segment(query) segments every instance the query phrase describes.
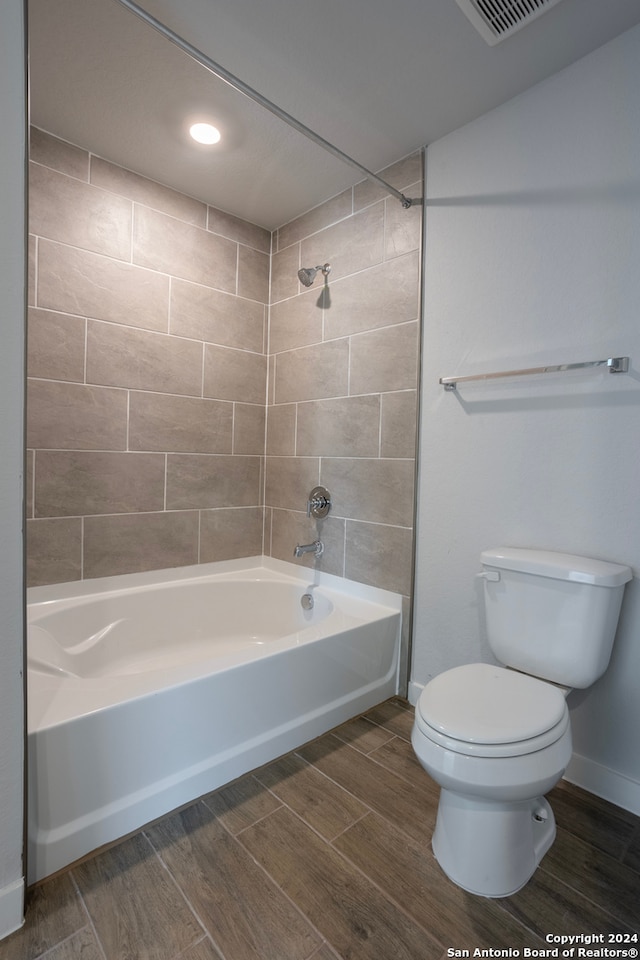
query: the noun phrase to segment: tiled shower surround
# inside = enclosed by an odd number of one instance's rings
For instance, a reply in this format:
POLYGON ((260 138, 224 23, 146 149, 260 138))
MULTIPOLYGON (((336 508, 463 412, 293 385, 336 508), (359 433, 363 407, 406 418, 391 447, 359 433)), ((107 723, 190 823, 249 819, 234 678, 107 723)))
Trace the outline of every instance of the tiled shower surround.
MULTIPOLYGON (((272 234, 38 131, 32 129, 30 197, 30 280, 28 340, 28 579, 34 585, 264 554, 292 561, 294 544, 321 537, 325 544, 322 570, 410 595, 418 356, 420 207, 408 210, 365 181, 272 234), (333 510, 324 522, 306 519, 307 492, 320 482, 333 494, 333 510), (297 283, 297 268, 329 262, 332 267, 327 288, 320 275, 309 290, 297 283)), ((385 176, 397 187, 421 195, 421 159, 418 154, 391 168, 385 176)))

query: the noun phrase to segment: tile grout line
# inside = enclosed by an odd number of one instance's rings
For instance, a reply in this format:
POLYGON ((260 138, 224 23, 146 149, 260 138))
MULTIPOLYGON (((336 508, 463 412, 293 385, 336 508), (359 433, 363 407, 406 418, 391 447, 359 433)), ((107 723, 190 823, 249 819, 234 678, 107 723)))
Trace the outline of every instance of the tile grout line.
MULTIPOLYGON (((51 946, 46 948, 44 952, 38 954, 32 960, 47 960, 48 957, 54 957, 54 951, 56 951, 62 946, 69 943, 83 931, 91 928, 91 924, 87 923, 75 931, 51 946)), ((96 938, 96 942, 104 957, 101 943, 96 938)))
POLYGON ((82 909, 87 919, 88 925, 92 931, 97 945, 104 960, 108 960, 105 949, 99 936, 92 917, 81 890, 74 873, 73 869, 69 871, 71 882, 74 888, 82 909))
POLYGON ((332 956, 336 958, 336 960, 344 960, 333 947, 329 941, 325 938, 323 938, 322 942, 306 960, 313 960, 317 956, 324 950, 328 950, 331 952, 332 956))
MULTIPOLYGON (((331 841, 325 841, 342 857, 355 869, 378 889, 382 896, 395 906, 414 923, 426 932, 424 933, 445 950, 446 946, 426 928, 422 922, 411 916, 404 908, 402 904, 397 901, 379 886, 377 882, 347 856, 347 854, 334 846, 334 841, 346 833, 359 822, 372 815, 378 818, 384 822, 385 828, 396 830, 409 841, 413 843, 414 841, 410 834, 408 834, 399 826, 390 822, 384 815, 368 805, 358 797, 352 794, 341 785, 327 776, 328 779, 368 808, 368 812, 364 814, 342 831, 331 841)), ((519 918, 512 916, 507 909, 499 905, 501 909, 510 920, 517 923, 526 932, 539 939, 539 935, 524 924, 519 918)), ((411 781, 403 777, 388 767, 374 760, 381 767, 411 785, 411 781)), ((386 743, 390 743, 394 738, 406 742, 403 738, 395 735, 386 743)), ((368 754, 362 754, 366 756, 371 759, 368 754)), ((379 727, 388 731, 389 732, 387 728, 379 727)), ((320 769, 319 772, 326 776, 320 769)), ((315 764, 311 764, 316 770, 315 764)))
MULTIPOLYGON (((431 942, 445 950, 446 946, 419 920, 408 912, 401 902, 392 897, 389 892, 384 889, 361 867, 356 863, 345 853, 335 846, 331 840, 328 845, 355 870, 371 884, 385 900, 394 906, 400 913, 424 932, 431 942)), ((381 816, 373 811, 360 818, 359 822, 372 815, 381 816)), ((342 831, 341 835, 348 831, 342 831)))
MULTIPOLYGON (((567 888, 586 902, 609 916, 614 923, 620 924, 625 927, 631 929, 629 923, 622 917, 615 914, 600 901, 594 899, 576 885, 550 868, 549 864, 544 862, 544 857, 537 869, 542 871, 567 888)), ((577 842, 605 858, 618 867, 626 867, 616 858, 611 856, 580 837, 574 836, 565 831, 577 842)), ((636 876, 636 872, 631 868, 627 868, 636 876)))
MULTIPOLYGON (((281 801, 281 807, 285 807, 291 814, 318 837, 320 841, 335 853, 339 858, 347 863, 362 877, 376 889, 383 899, 393 905, 405 917, 412 923, 419 927, 431 941, 445 950, 445 946, 430 933, 424 925, 409 914, 404 907, 379 886, 377 882, 349 858, 345 853, 335 846, 333 840, 329 840, 325 837, 296 811, 285 802, 281 801)), ((368 808, 366 813, 362 815, 347 828, 336 836, 341 836, 357 823, 370 816, 379 816, 387 823, 389 822, 366 803, 326 775, 316 767, 301 757, 302 760, 364 806, 368 808)), ((251 854, 243 843, 243 847, 284 895, 290 900, 287 894, 272 876, 251 854)), ((312 927, 316 929, 310 920, 295 903, 291 901, 312 927)), ((242 843, 240 835, 254 824, 252 824, 242 829, 236 837, 242 843)), ((273 811, 261 820, 262 822, 277 811, 273 811)))
POLYGON ((626 858, 629 854, 634 844, 637 844, 640 850, 640 823, 638 823, 632 831, 625 845, 624 846, 619 859, 621 864, 637 873, 640 877, 640 857, 638 858, 639 862, 639 868, 637 869, 626 862, 626 858))
MULTIPOLYGON (((364 801, 327 774, 313 763, 309 761, 296 751, 294 751, 296 757, 312 768, 323 777, 346 794, 366 808, 371 813, 376 811, 365 801, 364 801)), ((329 735, 331 732, 330 730, 325 736, 329 735)))
MULTIPOLYGON (((275 812, 286 805, 267 785, 258 780, 256 773, 254 772, 247 775, 252 777, 257 780, 260 786, 268 791, 278 803, 279 806, 254 820, 249 824, 239 830, 238 833, 265 820, 270 814, 275 812)), ((222 817, 218 815, 214 808, 207 803, 207 797, 214 795, 219 791, 214 791, 201 798, 202 803, 231 836, 235 838, 238 835, 232 831, 224 822, 222 817)), ((226 789, 224 786, 219 789, 222 790, 226 789)))
POLYGON ((215 950, 219 953, 221 960, 224 960, 223 954, 219 950, 213 942, 212 938, 207 933, 203 937, 181 950, 173 957, 169 960, 182 960, 193 948, 198 946, 204 942, 210 942, 215 950))
MULTIPOLYGON (((153 853, 162 868, 166 873, 203 932, 203 936, 197 940, 185 946, 176 959, 196 945, 206 939, 210 940, 222 960, 225 960, 225 954, 218 944, 194 907, 180 884, 174 875, 168 864, 164 860, 160 852, 155 846, 149 834, 145 830, 141 831, 153 853)), ((195 805, 202 801, 196 801, 195 805)))
MULTIPOLYGON (((412 837, 396 824, 390 823, 385 816, 374 809, 370 807, 368 812, 364 814, 334 837, 331 841, 327 841, 331 847, 355 869, 371 883, 385 899, 394 905, 405 916, 423 930, 428 937, 445 951, 446 947, 422 922, 408 912, 400 902, 396 900, 343 851, 333 845, 336 839, 342 836, 358 823, 373 815, 383 821, 386 828, 396 830, 412 843, 415 842, 412 837)), ((500 908, 511 921, 517 923, 524 931, 539 940, 539 935, 528 927, 518 918, 511 915, 502 905, 498 904, 500 908)), ((407 784, 412 782, 384 765, 379 763, 383 768, 404 780, 407 784)), ((395 739, 405 742, 404 738, 394 735, 388 743, 395 739)), ((337 783, 342 790, 346 789, 337 783)), ((446 958, 446 952, 442 955, 446 958)), ((360 798, 356 797, 361 803, 360 798)))
POLYGON ((332 846, 335 842, 337 840, 354 827, 372 815, 376 815, 374 811, 368 810, 359 816, 351 823, 345 827, 332 837, 330 838, 325 838, 326 842, 332 846))
MULTIPOLYGON (((343 791, 368 809, 368 812, 374 814, 395 830, 396 830, 408 839, 413 841, 413 838, 401 826, 391 823, 384 814, 380 813, 368 803, 318 768, 313 763, 309 763, 305 758, 300 756, 300 759, 304 760, 318 772, 342 791, 343 791)), ((371 760, 378 766, 395 776, 407 784, 412 785, 412 782, 376 760, 371 760)), ((355 750, 350 744, 340 741, 341 744, 355 750)), ((373 759, 359 751, 355 751, 368 759, 373 759)), ((331 731, 326 736, 330 735, 331 731)))
MULTIPOLYGON (((279 806, 254 822, 242 828, 237 834, 233 834, 215 812, 211 811, 219 824, 225 830, 232 840, 242 848, 256 866, 268 879, 300 917, 304 920, 308 927, 318 938, 320 942, 306 960, 310 960, 322 948, 323 944, 327 944, 338 958, 340 955, 327 938, 315 925, 301 908, 280 885, 272 875, 256 858, 242 841, 241 836, 245 831, 269 819, 272 815, 285 808, 297 816, 288 805, 276 797, 281 802, 279 806)), ((271 792, 270 788, 264 787, 271 792)), ((302 821, 307 827, 309 825, 302 821)))

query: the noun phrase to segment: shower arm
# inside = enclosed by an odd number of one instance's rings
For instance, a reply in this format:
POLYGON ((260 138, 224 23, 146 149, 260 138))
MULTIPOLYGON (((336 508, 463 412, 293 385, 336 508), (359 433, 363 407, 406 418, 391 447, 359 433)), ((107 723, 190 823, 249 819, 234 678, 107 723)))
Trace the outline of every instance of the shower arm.
POLYGON ((414 205, 423 205, 423 198, 409 198, 384 180, 268 99, 211 59, 201 51, 131 0, 115 0, 120 4, 176 45, 194 60, 203 66, 220 79, 253 101, 260 105, 340 160, 355 168, 400 201, 403 208, 407 209, 414 205))

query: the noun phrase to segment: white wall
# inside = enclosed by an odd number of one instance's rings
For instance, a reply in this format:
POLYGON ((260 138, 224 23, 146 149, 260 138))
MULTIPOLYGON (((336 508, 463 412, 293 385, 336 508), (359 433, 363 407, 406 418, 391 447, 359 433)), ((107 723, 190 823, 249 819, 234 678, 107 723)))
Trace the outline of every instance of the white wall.
POLYGON ((21 0, 6 0, 0 6, 0 168, 0 327, 3 336, 0 354, 0 531, 0 735, 0 938, 17 928, 22 922, 24 881, 23 856, 23 758, 24 724, 22 667, 23 593, 22 538, 23 439, 22 418, 24 327, 24 233, 25 106, 23 5, 21 0))
MULTIPOLYGON (((531 546, 625 562, 640 574, 640 33, 638 27, 525 94, 430 146, 427 153, 425 316, 415 632, 411 698, 431 676, 459 663, 493 659, 484 636, 479 582, 474 579, 481 549, 498 545, 531 546), (463 387, 450 394, 437 384, 440 377, 603 358, 629 354, 633 365, 629 375, 575 374, 463 387)), ((575 755, 567 777, 640 814, 640 585, 636 579, 628 585, 610 669, 588 692, 570 694, 575 755)))

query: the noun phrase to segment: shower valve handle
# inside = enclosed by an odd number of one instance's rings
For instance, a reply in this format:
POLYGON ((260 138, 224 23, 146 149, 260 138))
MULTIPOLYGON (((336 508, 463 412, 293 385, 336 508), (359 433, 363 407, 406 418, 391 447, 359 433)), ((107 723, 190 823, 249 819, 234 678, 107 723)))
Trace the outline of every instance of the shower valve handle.
POLYGON ((307 516, 321 519, 327 516, 331 507, 331 496, 328 490, 321 486, 317 486, 310 492, 307 504, 307 516))

